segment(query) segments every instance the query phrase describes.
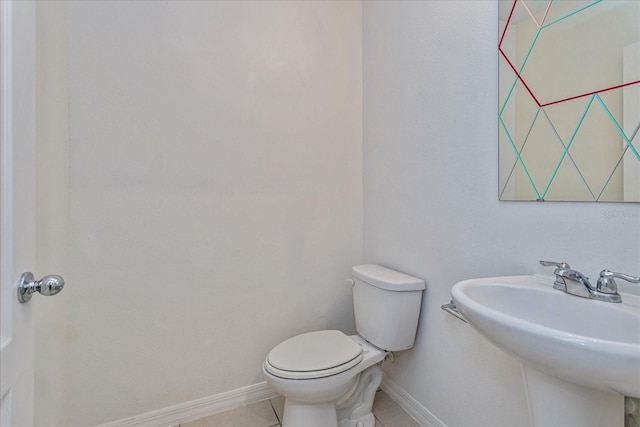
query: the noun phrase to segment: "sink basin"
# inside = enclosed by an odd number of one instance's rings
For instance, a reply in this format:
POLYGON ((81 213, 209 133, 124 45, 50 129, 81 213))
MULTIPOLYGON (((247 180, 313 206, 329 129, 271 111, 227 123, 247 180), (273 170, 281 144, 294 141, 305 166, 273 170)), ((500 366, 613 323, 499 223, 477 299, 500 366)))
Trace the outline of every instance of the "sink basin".
POLYGON ((553 278, 541 276, 510 276, 467 280, 457 283, 451 291, 454 302, 464 317, 487 339, 499 348, 549 376, 556 377, 573 384, 609 393, 616 393, 636 398, 640 398, 640 298, 634 295, 622 294, 622 303, 610 303, 597 301, 566 294, 552 288, 553 278))

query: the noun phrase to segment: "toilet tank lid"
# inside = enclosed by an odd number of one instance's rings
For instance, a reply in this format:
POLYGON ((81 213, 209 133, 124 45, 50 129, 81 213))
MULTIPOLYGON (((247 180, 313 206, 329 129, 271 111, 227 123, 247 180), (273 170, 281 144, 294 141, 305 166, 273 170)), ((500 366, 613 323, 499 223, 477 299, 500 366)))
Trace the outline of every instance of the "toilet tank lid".
POLYGON ((424 290, 425 286, 424 280, 412 276, 375 264, 367 264, 352 267, 352 276, 357 279, 381 289, 398 292, 424 290))

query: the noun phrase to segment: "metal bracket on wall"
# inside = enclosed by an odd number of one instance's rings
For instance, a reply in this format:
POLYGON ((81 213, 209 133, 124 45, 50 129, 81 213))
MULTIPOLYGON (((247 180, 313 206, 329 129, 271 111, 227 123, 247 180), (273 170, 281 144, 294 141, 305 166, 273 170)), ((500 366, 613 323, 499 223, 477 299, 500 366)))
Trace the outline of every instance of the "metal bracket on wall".
POLYGON ((452 299, 449 304, 441 305, 441 309, 457 318, 462 321, 466 323, 468 323, 461 313, 460 313, 452 299))

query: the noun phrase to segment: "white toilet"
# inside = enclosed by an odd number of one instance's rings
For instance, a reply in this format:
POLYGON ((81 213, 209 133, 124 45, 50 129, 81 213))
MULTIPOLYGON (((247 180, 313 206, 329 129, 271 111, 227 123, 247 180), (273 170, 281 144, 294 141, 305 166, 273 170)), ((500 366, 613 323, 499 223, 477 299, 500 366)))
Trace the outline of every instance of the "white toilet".
POLYGON ((372 410, 375 393, 382 380, 382 372, 380 366, 388 351, 406 350, 413 346, 419 317, 422 296, 425 285, 423 280, 378 265, 371 264, 356 266, 352 268, 354 313, 358 335, 350 336, 335 330, 317 331, 296 336, 281 343, 271 350, 263 365, 263 372, 270 386, 286 398, 282 427, 374 427, 375 422, 372 410))

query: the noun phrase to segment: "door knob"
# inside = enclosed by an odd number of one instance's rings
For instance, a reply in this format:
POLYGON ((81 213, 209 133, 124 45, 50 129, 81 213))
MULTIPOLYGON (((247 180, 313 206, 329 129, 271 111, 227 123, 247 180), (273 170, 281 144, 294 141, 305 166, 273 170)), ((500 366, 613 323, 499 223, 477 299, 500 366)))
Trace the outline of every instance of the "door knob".
POLYGON ((53 274, 45 276, 36 282, 33 275, 31 272, 24 272, 22 275, 18 284, 17 292, 19 303, 27 303, 31 298, 33 293, 38 292, 43 295, 50 296, 58 294, 63 288, 65 284, 64 280, 61 276, 53 274))

